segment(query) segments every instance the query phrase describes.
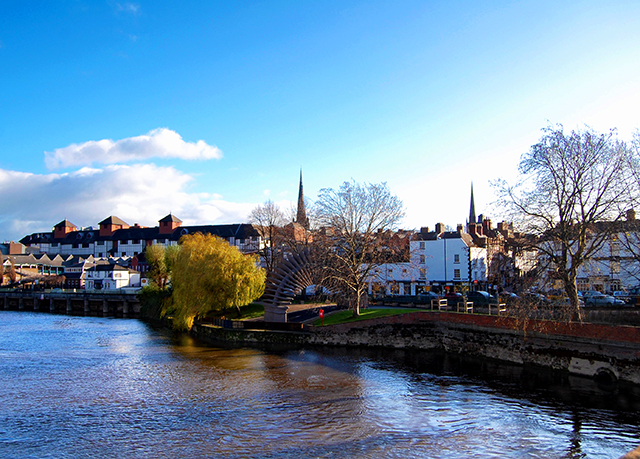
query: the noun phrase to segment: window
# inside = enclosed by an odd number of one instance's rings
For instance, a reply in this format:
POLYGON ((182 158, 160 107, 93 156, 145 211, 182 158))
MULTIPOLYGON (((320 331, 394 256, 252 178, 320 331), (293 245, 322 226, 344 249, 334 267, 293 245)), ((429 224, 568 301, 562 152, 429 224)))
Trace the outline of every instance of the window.
POLYGON ((460 277, 460 269, 454 269, 454 279, 458 279, 459 281, 460 277))
POLYGON ((420 264, 425 264, 425 255, 420 255, 420 264))
POLYGON ((89 243, 83 243, 82 246, 84 248, 89 248, 89 243))
POLYGON ((55 242, 50 245, 53 247, 58 247, 59 243, 55 242))
POLYGON ((136 239, 132 240, 131 239, 131 244, 139 244, 140 242, 140 240, 136 239))
POLYGON ((126 255, 126 252, 122 252, 121 255, 123 257, 127 256, 126 255))
POLYGON ((454 263, 459 264, 460 262, 460 255, 458 254, 454 254, 454 263))
POLYGON ((106 243, 103 241, 97 241, 96 244, 99 245, 103 245, 106 243))
POLYGON ((423 241, 422 240, 419 244, 420 249, 425 249, 425 242, 423 241))

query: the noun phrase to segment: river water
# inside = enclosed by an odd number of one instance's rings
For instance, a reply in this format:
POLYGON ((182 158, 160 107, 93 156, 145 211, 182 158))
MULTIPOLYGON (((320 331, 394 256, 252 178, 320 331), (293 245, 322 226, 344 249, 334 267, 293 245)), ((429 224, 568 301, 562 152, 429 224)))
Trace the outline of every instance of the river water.
POLYGON ((171 336, 135 320, 63 316, 38 313, 0 311, 0 458, 73 458, 96 457, 141 458, 219 457, 224 458, 378 458, 616 458, 640 444, 640 391, 633 387, 600 387, 589 379, 426 352, 370 351, 335 349, 274 351, 205 347, 184 336, 171 336))

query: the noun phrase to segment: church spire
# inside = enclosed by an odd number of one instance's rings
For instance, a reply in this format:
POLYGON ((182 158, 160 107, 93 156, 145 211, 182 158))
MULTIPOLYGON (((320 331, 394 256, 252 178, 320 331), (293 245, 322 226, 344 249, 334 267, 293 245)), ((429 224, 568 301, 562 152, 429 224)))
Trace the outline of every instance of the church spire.
POLYGON ((302 175, 302 171, 300 168, 300 181, 299 188, 298 203, 296 221, 298 223, 307 229, 308 229, 309 225, 309 221, 306 215, 306 211, 304 201, 303 186, 302 175))
POLYGON ((471 183, 471 193, 470 204, 469 219, 468 223, 470 224, 472 223, 476 223, 476 217, 474 200, 473 187, 473 183, 471 183))

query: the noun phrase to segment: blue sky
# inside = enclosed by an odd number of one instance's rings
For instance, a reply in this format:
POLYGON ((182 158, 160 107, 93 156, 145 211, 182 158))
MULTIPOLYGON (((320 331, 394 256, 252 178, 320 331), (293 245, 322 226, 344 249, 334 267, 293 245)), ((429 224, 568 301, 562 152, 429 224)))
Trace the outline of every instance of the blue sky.
POLYGON ((0 239, 16 239, 35 231, 47 231, 65 217, 80 227, 93 225, 113 214, 132 224, 153 225, 171 211, 188 225, 244 222, 250 209, 269 198, 287 208, 296 199, 299 169, 303 168, 305 193, 312 201, 322 187, 336 188, 344 181, 385 182, 406 204, 405 228, 463 223, 468 213, 470 182, 474 183, 477 210, 500 220, 489 181, 499 178, 514 180, 520 155, 536 142, 549 121, 573 129, 588 125, 602 132, 614 127, 625 140, 640 126, 640 4, 636 2, 554 2, 304 1, 235 2, 58 0, 0 2, 0 239))

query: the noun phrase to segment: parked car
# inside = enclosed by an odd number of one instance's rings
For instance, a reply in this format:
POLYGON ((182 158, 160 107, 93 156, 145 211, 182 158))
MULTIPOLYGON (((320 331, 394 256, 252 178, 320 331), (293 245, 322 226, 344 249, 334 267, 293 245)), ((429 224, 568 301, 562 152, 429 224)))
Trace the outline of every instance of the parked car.
MULTIPOLYGON (((569 297, 565 297, 567 296, 561 298, 554 301, 553 300, 553 304, 555 304, 559 306, 568 306, 570 305, 570 301, 569 297)), ((578 301, 578 306, 582 308, 585 304, 583 299, 579 296, 578 301)))
POLYGON ((473 302, 474 306, 479 306, 494 305, 499 303, 497 298, 491 295, 485 291, 472 291, 467 294, 467 300, 473 302))
POLYGON ((416 296, 419 298, 419 303, 430 304, 432 300, 436 300, 440 299, 440 295, 437 294, 431 291, 426 291, 416 296))
POLYGON ((627 303, 633 306, 640 306, 640 286, 635 287, 631 288, 628 291, 628 298, 627 303))
POLYGON ((598 292, 588 292, 590 293, 585 292, 583 296, 585 304, 589 306, 611 306, 615 305, 616 301, 614 297, 598 292))
POLYGON ((500 300, 502 303, 509 304, 516 302, 521 298, 517 295, 518 294, 507 292, 503 292, 500 296, 500 300))
POLYGON ((462 294, 458 292, 447 292, 444 297, 448 302, 448 304, 455 305, 464 301, 464 298, 462 294))
POLYGON ((531 303, 538 303, 547 304, 551 302, 546 296, 540 293, 534 292, 528 292, 523 295, 523 299, 528 302, 531 303))

